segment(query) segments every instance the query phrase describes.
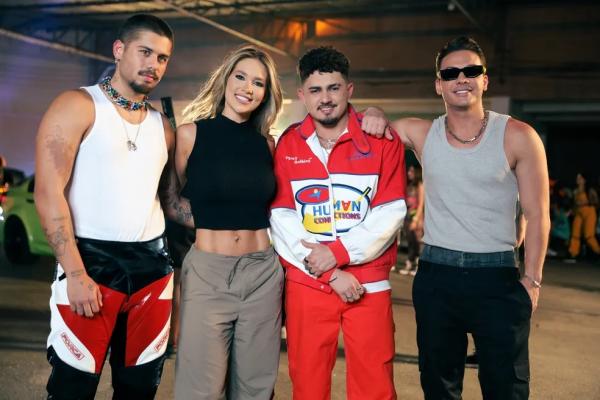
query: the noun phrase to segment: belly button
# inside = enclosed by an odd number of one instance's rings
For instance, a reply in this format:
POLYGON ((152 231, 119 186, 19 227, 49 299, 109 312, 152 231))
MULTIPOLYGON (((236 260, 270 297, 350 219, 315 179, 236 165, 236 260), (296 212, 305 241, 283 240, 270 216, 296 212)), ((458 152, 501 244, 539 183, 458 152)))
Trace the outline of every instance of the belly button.
POLYGON ((236 243, 239 242, 240 238, 241 237, 236 235, 234 238, 234 240, 236 243))

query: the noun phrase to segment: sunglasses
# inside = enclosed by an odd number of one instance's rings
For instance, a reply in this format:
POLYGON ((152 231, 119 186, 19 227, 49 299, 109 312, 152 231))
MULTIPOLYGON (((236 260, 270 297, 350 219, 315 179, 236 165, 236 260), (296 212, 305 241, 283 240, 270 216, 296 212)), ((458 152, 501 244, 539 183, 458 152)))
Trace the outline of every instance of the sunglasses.
POLYGON ((438 75, 442 80, 447 81, 456 80, 459 76, 461 72, 468 78, 475 78, 481 75, 486 73, 486 68, 481 65, 474 65, 461 68, 452 67, 440 70, 438 75))

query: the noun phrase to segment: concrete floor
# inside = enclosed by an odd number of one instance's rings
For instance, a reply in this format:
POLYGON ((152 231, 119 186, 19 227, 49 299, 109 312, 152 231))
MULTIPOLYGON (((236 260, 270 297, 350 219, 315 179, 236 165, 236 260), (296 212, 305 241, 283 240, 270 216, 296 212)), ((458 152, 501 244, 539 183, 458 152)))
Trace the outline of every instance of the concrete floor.
MULTIPOLYGON (((600 399, 600 294, 600 264, 566 264, 550 260, 546 265, 540 305, 533 318, 530 342, 531 360, 531 398, 543 400, 562 399, 600 399)), ((45 383, 50 370, 45 358, 45 342, 49 324, 48 298, 50 281, 53 273, 53 262, 49 259, 41 259, 30 266, 12 266, 0 254, 0 400, 45 399, 45 383)), ((415 324, 410 292, 413 278, 392 274, 394 319, 396 324, 396 346, 395 381, 399 399, 422 399, 416 357, 415 324)), ((288 376, 286 355, 283 351, 276 389, 276 399, 289 399, 291 384, 288 376)), ((334 371, 332 399, 345 399, 345 364, 343 358, 339 358, 334 371)), ((174 360, 168 359, 157 399, 173 399, 174 360)), ((464 399, 480 399, 476 369, 468 368, 465 375, 464 399)), ((96 399, 111 399, 108 364, 96 399)))

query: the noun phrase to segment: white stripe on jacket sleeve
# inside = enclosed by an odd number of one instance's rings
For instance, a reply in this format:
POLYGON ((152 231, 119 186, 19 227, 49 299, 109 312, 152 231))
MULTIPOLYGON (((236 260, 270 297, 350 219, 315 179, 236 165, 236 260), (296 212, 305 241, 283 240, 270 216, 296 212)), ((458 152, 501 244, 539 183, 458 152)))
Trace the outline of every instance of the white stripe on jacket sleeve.
POLYGON ((349 264, 362 264, 373 260, 380 256, 389 246, 396 237, 397 232, 400 228, 407 211, 406 204, 403 198, 383 204, 373 208, 360 224, 352 228, 339 238, 349 255, 350 260, 349 264))
POLYGON ((301 242, 302 239, 309 242, 318 243, 318 240, 311 233, 307 232, 299 219, 296 210, 285 208, 275 208, 271 210, 270 224, 271 226, 271 235, 274 247, 277 253, 285 260, 299 269, 309 276, 315 278, 314 276, 308 273, 303 262, 304 258, 310 254, 311 250, 303 246, 301 242))

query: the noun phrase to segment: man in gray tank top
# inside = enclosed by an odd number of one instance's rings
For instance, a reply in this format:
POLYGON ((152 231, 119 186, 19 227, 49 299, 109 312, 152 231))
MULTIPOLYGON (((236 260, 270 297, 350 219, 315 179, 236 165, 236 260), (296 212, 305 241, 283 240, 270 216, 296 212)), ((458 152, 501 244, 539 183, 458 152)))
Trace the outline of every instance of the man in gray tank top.
POLYGON ((527 399, 529 394, 528 339, 532 312, 536 309, 541 285, 543 265, 549 231, 548 176, 545 153, 541 140, 532 127, 511 117, 484 110, 482 97, 488 86, 485 57, 479 45, 471 38, 459 37, 446 44, 437 55, 435 88, 438 94, 443 97, 447 113, 432 122, 414 118, 399 119, 391 124, 406 145, 414 151, 422 164, 425 192, 425 245, 413 286, 413 300, 416 313, 421 383, 426 399, 461 399, 468 332, 472 333, 479 358, 479 378, 484 399, 527 399), (522 208, 526 222, 524 270, 521 275, 515 261, 517 200, 522 208))

